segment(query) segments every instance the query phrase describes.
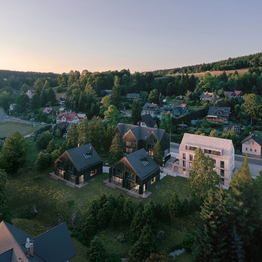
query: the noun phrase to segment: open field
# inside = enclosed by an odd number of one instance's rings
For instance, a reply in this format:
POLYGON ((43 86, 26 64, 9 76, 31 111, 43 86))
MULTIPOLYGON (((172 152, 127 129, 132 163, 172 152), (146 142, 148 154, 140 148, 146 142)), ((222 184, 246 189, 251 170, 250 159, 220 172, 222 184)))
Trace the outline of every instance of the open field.
MULTIPOLYGON (((7 184, 7 190, 11 198, 10 205, 14 218, 18 217, 23 220, 16 219, 16 226, 26 231, 33 236, 40 234, 47 229, 49 224, 52 227, 58 224, 57 217, 58 212, 62 217, 64 222, 68 222, 72 214, 75 210, 79 210, 79 215, 76 221, 76 225, 81 225, 92 200, 97 199, 100 195, 104 193, 108 195, 111 194, 117 198, 121 192, 125 198, 129 197, 136 208, 140 201, 147 202, 151 199, 155 203, 160 203, 169 202, 175 191, 181 199, 189 195, 189 185, 187 179, 180 177, 173 177, 167 176, 157 183, 157 189, 154 185, 150 190, 153 194, 147 199, 137 199, 128 195, 120 189, 113 189, 105 186, 103 182, 109 175, 105 173, 99 175, 88 181, 88 185, 80 189, 76 188, 73 189, 65 185, 64 181, 54 180, 49 177, 49 173, 53 169, 49 169, 41 172, 31 171, 16 178, 9 177, 7 184), (38 213, 34 218, 29 212, 29 208, 34 205, 36 205, 38 213), (35 223, 30 232, 30 221, 35 223)), ((168 224, 157 222, 157 231, 162 230, 165 232, 165 239, 160 243, 158 243, 158 251, 163 250, 168 253, 171 252, 174 246, 181 243, 185 233, 192 233, 196 230, 199 219, 198 213, 190 216, 174 219, 168 224)), ((98 234, 108 254, 109 253, 115 253, 124 258, 131 246, 128 229, 120 227, 115 230, 109 227, 99 231, 98 234), (127 239, 127 243, 121 244, 115 240, 120 232, 124 233, 127 239)), ((86 247, 84 247, 82 254, 78 256, 78 260, 72 261, 85 261, 86 247)), ((179 261, 190 261, 187 255, 182 255, 179 261)), ((80 250, 82 245, 78 241, 74 240, 79 247, 80 250)))
POLYGON ((18 131, 23 136, 30 134, 34 132, 42 126, 32 127, 31 124, 21 123, 9 121, 4 121, 6 122, 0 122, 0 137, 7 137, 13 133, 13 132, 18 131))
MULTIPOLYGON (((200 78, 204 76, 204 74, 208 72, 213 76, 218 76, 222 74, 224 72, 222 71, 205 71, 207 72, 194 73, 190 73, 187 75, 191 76, 192 74, 196 77, 200 78)), ((231 70, 227 70, 225 71, 227 75, 231 73, 233 74, 236 70, 237 71, 239 75, 243 74, 247 72, 248 72, 248 67, 247 69, 243 69, 231 70)), ((174 76, 172 77, 176 76, 181 75, 183 74, 169 74, 166 76, 174 76)))

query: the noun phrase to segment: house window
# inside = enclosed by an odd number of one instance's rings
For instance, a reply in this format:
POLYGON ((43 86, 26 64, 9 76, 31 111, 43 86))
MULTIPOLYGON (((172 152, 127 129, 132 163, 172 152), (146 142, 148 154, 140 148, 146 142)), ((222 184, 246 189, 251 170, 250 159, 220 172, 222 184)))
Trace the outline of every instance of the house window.
POLYGON ((252 145, 254 145, 254 142, 252 142, 252 145))
POLYGON ((155 183, 156 179, 156 177, 153 177, 151 180, 151 184, 155 183))
POLYGON ((187 154, 183 153, 183 159, 186 159, 186 155, 187 154))
POLYGON ((126 153, 132 153, 132 150, 134 149, 130 148, 126 148, 126 153))
POLYGON ((183 161, 183 167, 186 167, 186 161, 183 161))
POLYGON ((149 153, 150 156, 153 156, 154 151, 152 150, 150 150, 149 153))
POLYGON ((224 168, 224 161, 220 161, 220 168, 224 168))
POLYGON ((247 143, 250 144, 250 142, 247 143))
POLYGON ((90 173, 90 176, 94 176, 93 175, 97 174, 97 169, 94 170, 93 169, 90 173))
POLYGON ((190 161, 194 160, 193 159, 193 155, 189 155, 190 161))
POLYGON ((133 180, 135 180, 135 174, 131 173, 128 173, 128 179, 133 180))
POLYGON ((257 152, 256 148, 254 151, 257 152))
POLYGON ((189 166, 192 170, 192 166, 193 166, 191 161, 189 164, 189 166))
POLYGON ((252 148, 250 148, 250 152, 252 152, 252 148))
POLYGON ((131 147, 132 145, 132 143, 130 142, 126 142, 126 146, 127 146, 131 147))
POLYGON ((246 148, 246 152, 248 149, 249 148, 246 148))
POLYGON ((222 168, 220 171, 220 176, 223 177, 224 177, 224 170, 222 168))
POLYGON ((186 172, 186 169, 184 167, 183 169, 183 173, 185 176, 186 172))
POLYGON ((221 185, 224 185, 224 178, 221 178, 221 185))
POLYGON ((187 150, 188 149, 186 144, 185 149, 187 150))

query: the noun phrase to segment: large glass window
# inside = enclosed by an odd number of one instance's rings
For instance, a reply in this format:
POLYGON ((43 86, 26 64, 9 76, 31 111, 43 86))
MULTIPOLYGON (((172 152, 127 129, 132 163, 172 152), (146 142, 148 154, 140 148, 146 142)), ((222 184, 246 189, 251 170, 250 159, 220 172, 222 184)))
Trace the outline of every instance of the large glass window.
POLYGON ((186 159, 186 153, 183 153, 183 159, 186 159))
POLYGON ((220 168, 224 168, 224 161, 220 161, 220 168))
POLYGON ((190 154, 189 157, 191 162, 193 159, 193 155, 190 154))
POLYGON ((186 161, 183 161, 183 167, 186 167, 186 161))
POLYGON ((151 184, 155 183, 156 179, 156 177, 153 177, 151 180, 151 184))
POLYGON ((220 171, 220 176, 223 177, 224 177, 224 170, 222 168, 220 171))
POLYGON ((132 180, 135 180, 135 174, 131 173, 128 173, 128 178, 132 180))

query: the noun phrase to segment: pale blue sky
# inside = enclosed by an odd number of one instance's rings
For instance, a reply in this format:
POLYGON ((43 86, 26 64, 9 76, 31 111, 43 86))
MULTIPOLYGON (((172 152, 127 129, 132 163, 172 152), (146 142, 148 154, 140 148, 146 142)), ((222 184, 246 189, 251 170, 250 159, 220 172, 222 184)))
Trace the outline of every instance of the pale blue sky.
POLYGON ((262 0, 256 0, 166 0, 159 1, 153 0, 98 0, 94 1, 84 0, 9 0, 1 3, 0 18, 0 69, 62 73, 72 70, 80 70, 99 71, 128 69, 132 72, 172 68, 216 61, 239 56, 257 53, 262 51, 262 0))

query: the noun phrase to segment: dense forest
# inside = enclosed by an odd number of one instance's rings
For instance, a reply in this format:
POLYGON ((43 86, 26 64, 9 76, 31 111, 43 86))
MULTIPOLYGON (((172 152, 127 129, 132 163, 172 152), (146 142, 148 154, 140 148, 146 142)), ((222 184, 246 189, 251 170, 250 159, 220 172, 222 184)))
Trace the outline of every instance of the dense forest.
POLYGON ((258 53, 256 54, 248 55, 235 58, 233 58, 229 57, 228 59, 210 63, 206 63, 178 68, 170 69, 156 70, 152 73, 157 74, 165 74, 186 73, 196 73, 208 71, 214 71, 233 70, 254 67, 262 67, 262 53, 258 53))

